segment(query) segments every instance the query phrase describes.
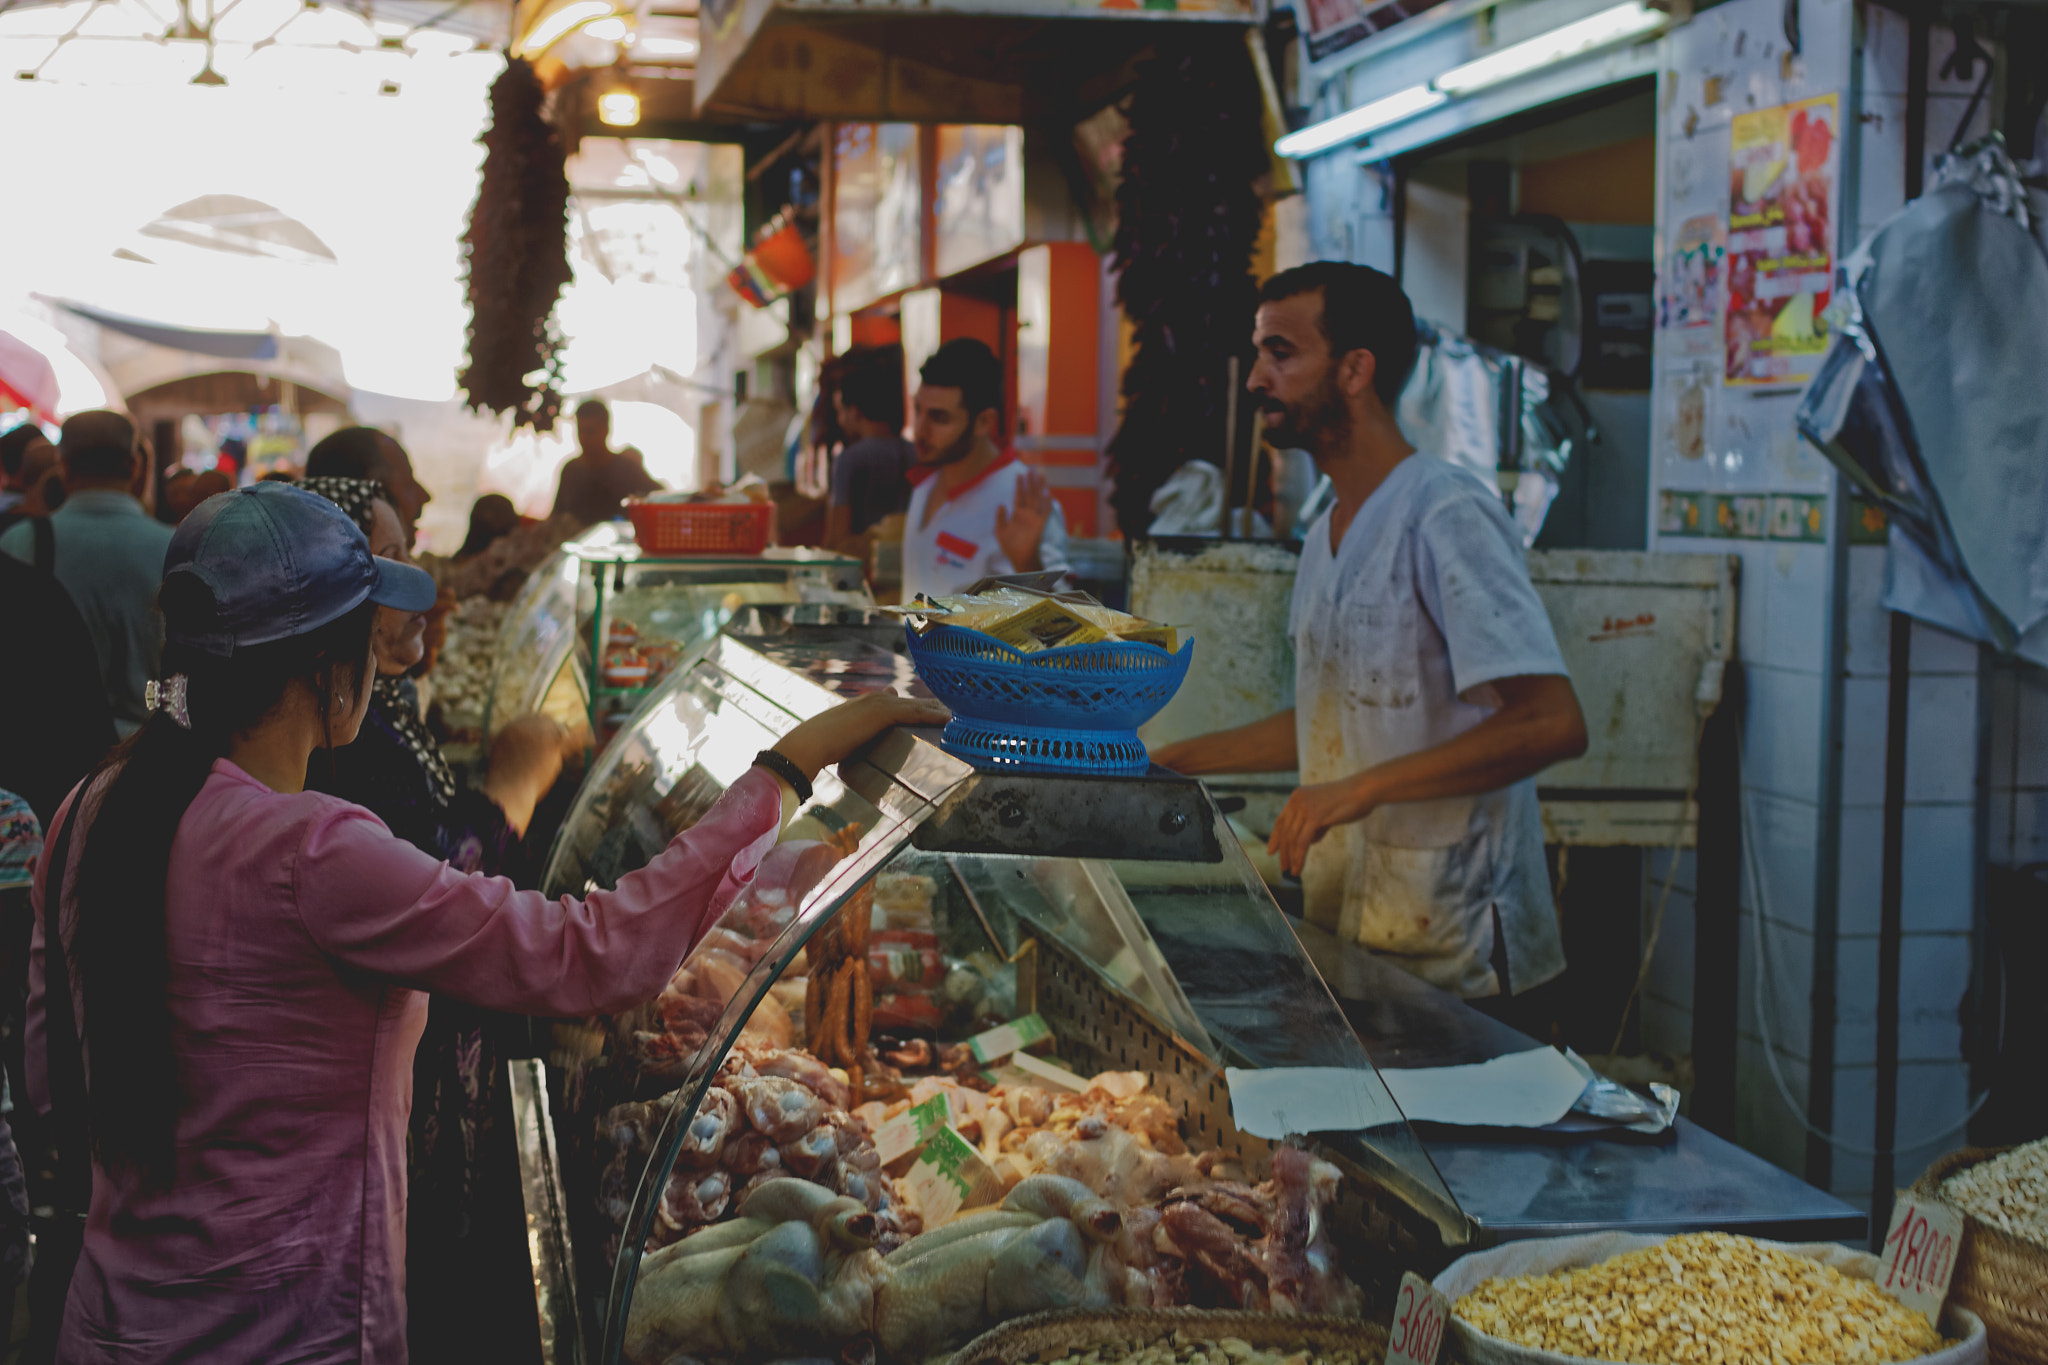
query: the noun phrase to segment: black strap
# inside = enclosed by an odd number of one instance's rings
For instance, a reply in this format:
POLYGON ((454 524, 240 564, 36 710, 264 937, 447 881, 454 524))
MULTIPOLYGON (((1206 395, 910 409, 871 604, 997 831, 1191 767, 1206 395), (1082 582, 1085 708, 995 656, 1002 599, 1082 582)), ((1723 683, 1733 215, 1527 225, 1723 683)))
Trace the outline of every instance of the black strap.
POLYGON ((69 953, 61 933, 61 899, 67 879, 69 846, 77 821, 77 808, 88 796, 83 787, 53 832, 43 888, 45 1046, 47 1079, 51 1103, 50 1120, 59 1157, 58 1188, 60 1196, 81 1211, 90 1199, 91 1181, 87 1149, 87 1091, 81 1038, 77 1027, 71 983, 69 953))
POLYGON ((33 567, 40 575, 49 576, 54 573, 55 546, 54 541, 54 529, 48 517, 36 516, 27 519, 31 522, 34 545, 33 567))
POLYGON ((793 760, 773 749, 764 749, 755 756, 753 763, 780 777, 791 786, 800 803, 809 801, 813 794, 812 784, 793 760))

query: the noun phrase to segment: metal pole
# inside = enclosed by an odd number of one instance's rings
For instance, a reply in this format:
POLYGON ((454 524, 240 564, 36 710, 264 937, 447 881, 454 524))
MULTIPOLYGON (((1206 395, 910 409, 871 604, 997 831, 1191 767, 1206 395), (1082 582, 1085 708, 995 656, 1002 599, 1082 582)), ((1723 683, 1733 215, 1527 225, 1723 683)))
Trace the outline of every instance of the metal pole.
POLYGON ((1241 364, 1239 356, 1232 354, 1227 361, 1226 422, 1221 508, 1218 530, 1219 537, 1228 538, 1231 534, 1231 512, 1236 462, 1238 390, 1241 364))
POLYGON ((1910 701, 1911 618, 1896 612, 1891 615, 1887 715, 1876 1021, 1877 1028, 1872 1189, 1872 1247, 1880 1250, 1889 1226, 1895 1177, 1893 1145, 1896 1136, 1902 919, 1902 868, 1907 739, 1910 701))

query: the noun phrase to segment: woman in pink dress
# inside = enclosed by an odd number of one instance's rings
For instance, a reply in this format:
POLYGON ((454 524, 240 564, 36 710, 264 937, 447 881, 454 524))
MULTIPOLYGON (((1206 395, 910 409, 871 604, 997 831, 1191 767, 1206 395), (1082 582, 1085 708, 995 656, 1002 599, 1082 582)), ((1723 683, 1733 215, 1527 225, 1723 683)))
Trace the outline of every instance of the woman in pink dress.
POLYGON ((64 1362, 403 1362, 405 1139, 414 1050, 432 990, 495 1009, 551 1016, 611 1012, 653 997, 751 874, 812 777, 893 725, 943 722, 938 705, 879 695, 848 703, 798 727, 759 759, 699 822, 613 891, 553 900, 496 878, 463 874, 398 838, 361 807, 301 788, 311 755, 353 738, 370 697, 372 628, 382 611, 387 631, 434 604, 432 580, 411 565, 373 558, 361 531, 334 505, 284 484, 266 483, 210 498, 180 526, 168 552, 160 601, 165 624, 164 675, 150 720, 65 802, 37 870, 27 1051, 32 1098, 85 1116, 93 1155, 91 1202, 58 1352, 64 1362), (44 908, 54 894, 64 956, 49 956, 44 908))

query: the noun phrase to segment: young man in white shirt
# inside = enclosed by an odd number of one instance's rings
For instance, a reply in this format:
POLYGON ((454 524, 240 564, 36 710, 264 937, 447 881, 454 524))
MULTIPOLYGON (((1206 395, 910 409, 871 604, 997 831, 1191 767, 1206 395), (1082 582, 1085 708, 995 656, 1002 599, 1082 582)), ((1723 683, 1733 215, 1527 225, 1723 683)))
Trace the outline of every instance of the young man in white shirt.
POLYGON ((920 384, 915 397, 913 489, 907 511, 903 555, 905 601, 920 593, 935 596, 958 592, 984 577, 1067 569, 1064 517, 1040 475, 994 444, 1001 429, 1002 366, 990 348, 980 341, 962 338, 944 343, 920 368, 920 384))
POLYGON ((1248 381, 1273 446, 1306 449, 1332 481, 1336 502, 1307 532, 1289 624, 1296 651, 1296 708, 1240 728, 1175 743, 1154 754, 1155 761, 1188 774, 1299 770, 1301 778, 1268 842, 1285 871, 1302 877, 1307 918, 1466 998, 1521 993, 1557 976, 1565 966, 1546 869, 1534 774, 1586 749, 1584 722, 1547 617, 1529 579, 1519 534, 1485 484, 1408 444, 1391 414, 1417 355, 1412 307, 1393 279, 1364 266, 1322 261, 1277 275, 1263 286, 1254 334, 1258 357, 1248 381))

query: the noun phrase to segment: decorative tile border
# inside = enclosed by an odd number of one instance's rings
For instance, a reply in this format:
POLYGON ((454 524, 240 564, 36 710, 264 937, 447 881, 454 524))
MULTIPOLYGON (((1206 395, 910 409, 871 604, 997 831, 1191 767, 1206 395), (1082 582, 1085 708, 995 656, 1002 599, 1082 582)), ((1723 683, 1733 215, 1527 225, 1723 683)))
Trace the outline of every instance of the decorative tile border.
POLYGON ((1827 540, 1826 496, 1801 494, 1731 494, 1661 490, 1657 530, 1664 535, 1704 537, 1718 539, 1791 541, 1817 543, 1827 540))

